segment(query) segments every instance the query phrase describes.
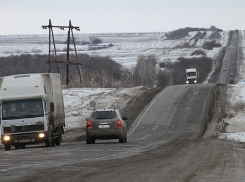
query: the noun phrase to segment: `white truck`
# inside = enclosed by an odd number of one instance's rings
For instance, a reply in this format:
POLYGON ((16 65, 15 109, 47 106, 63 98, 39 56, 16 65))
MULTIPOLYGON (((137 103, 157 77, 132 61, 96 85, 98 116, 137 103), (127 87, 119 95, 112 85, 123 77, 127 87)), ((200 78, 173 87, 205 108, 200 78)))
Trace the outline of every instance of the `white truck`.
POLYGON ((199 82, 199 73, 196 68, 189 68, 191 69, 186 69, 186 73, 185 75, 186 79, 186 83, 189 84, 194 84, 199 82))
POLYGON ((60 145, 62 138, 62 134, 64 134, 65 119, 63 99, 61 84, 60 75, 55 73, 38 73, 36 74, 24 74, 2 77, 0 79, 0 102, 1 114, 0 118, 1 140, 5 150, 10 150, 13 145, 16 149, 25 147, 26 144, 44 143, 47 148, 55 144, 60 145))

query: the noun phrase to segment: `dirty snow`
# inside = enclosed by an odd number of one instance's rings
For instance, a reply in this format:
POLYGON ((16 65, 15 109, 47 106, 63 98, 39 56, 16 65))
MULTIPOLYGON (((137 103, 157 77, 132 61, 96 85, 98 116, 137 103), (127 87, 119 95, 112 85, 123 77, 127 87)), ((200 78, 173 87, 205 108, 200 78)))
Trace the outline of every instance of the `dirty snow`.
MULTIPOLYGON (((228 117, 224 118, 228 125, 226 128, 226 133, 220 133, 219 136, 220 138, 224 138, 233 140, 238 141, 244 141, 245 143, 245 110, 243 109, 238 109, 239 105, 242 108, 245 104, 245 81, 244 83, 242 79, 240 82, 235 85, 230 86, 230 88, 228 88, 228 92, 229 96, 227 106, 228 112, 227 114, 233 117, 228 117)), ((223 108, 223 112, 225 112, 225 108, 223 108)))
POLYGON ((233 140, 231 141, 245 142, 245 132, 239 132, 237 133, 224 133, 219 135, 219 138, 224 139, 233 140))

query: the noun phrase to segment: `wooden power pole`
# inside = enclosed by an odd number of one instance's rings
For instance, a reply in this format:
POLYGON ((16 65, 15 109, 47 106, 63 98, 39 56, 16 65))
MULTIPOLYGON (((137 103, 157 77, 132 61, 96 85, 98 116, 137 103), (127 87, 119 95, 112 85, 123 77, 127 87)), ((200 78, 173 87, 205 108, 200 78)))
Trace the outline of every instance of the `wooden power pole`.
POLYGON ((80 28, 77 26, 72 26, 71 21, 70 19, 69 22, 69 26, 53 26, 51 22, 51 19, 49 19, 49 25, 45 25, 41 27, 44 29, 50 28, 49 29, 49 59, 48 64, 49 62, 49 68, 48 72, 50 72, 51 67, 50 64, 52 63, 56 63, 56 72, 59 73, 59 70, 58 63, 62 63, 66 64, 66 84, 68 87, 69 83, 69 66, 70 64, 79 66, 78 67, 79 74, 81 83, 82 81, 82 76, 81 67, 81 63, 78 62, 77 50, 76 49, 75 40, 73 32, 73 29, 80 31, 80 28), (54 37, 53 28, 59 28, 62 30, 68 28, 67 48, 67 52, 66 61, 58 61, 57 54, 54 37), (74 46, 75 53, 76 59, 76 63, 70 61, 70 37, 72 33, 72 38, 74 46), (51 59, 51 42, 53 42, 55 57, 55 58, 52 62, 51 59), (52 36, 52 40, 51 38, 52 36))

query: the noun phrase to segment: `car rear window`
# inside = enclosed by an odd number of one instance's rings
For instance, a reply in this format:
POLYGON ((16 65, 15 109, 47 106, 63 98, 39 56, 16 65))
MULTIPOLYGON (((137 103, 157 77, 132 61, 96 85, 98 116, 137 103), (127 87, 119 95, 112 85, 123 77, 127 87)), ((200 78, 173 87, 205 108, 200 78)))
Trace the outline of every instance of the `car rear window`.
POLYGON ((117 116, 115 111, 96 111, 92 113, 91 116, 92 119, 113 119, 117 117, 117 116))

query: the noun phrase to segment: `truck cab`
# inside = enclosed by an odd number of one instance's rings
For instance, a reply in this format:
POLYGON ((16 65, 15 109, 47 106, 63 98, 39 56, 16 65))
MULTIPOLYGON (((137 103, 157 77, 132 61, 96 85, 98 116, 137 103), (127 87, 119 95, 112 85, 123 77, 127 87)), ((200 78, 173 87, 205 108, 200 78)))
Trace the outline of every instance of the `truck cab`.
POLYGON ((61 136, 64 132, 65 121, 64 108, 60 77, 58 74, 50 73, 43 73, 41 74, 17 75, 2 77, 0 79, 0 100, 1 108, 0 112, 1 116, 0 121, 1 137, 2 143, 6 150, 10 150, 13 145, 16 149, 23 148, 28 144, 43 143, 48 147, 55 144, 60 146, 61 136))
POLYGON ((186 73, 185 75, 186 79, 186 83, 189 84, 194 84, 198 83, 199 79, 199 72, 194 68, 190 68, 192 69, 186 69, 186 73))
POLYGON ((37 143, 48 138, 47 135, 48 128, 47 128, 49 121, 47 115, 47 110, 46 103, 45 99, 40 98, 38 99, 7 101, 1 102, 2 108, 2 116, 1 121, 2 129, 1 133, 3 133, 2 143, 8 147, 9 140, 7 139, 11 137, 12 144, 14 144, 15 148, 24 148, 26 144, 37 143))

